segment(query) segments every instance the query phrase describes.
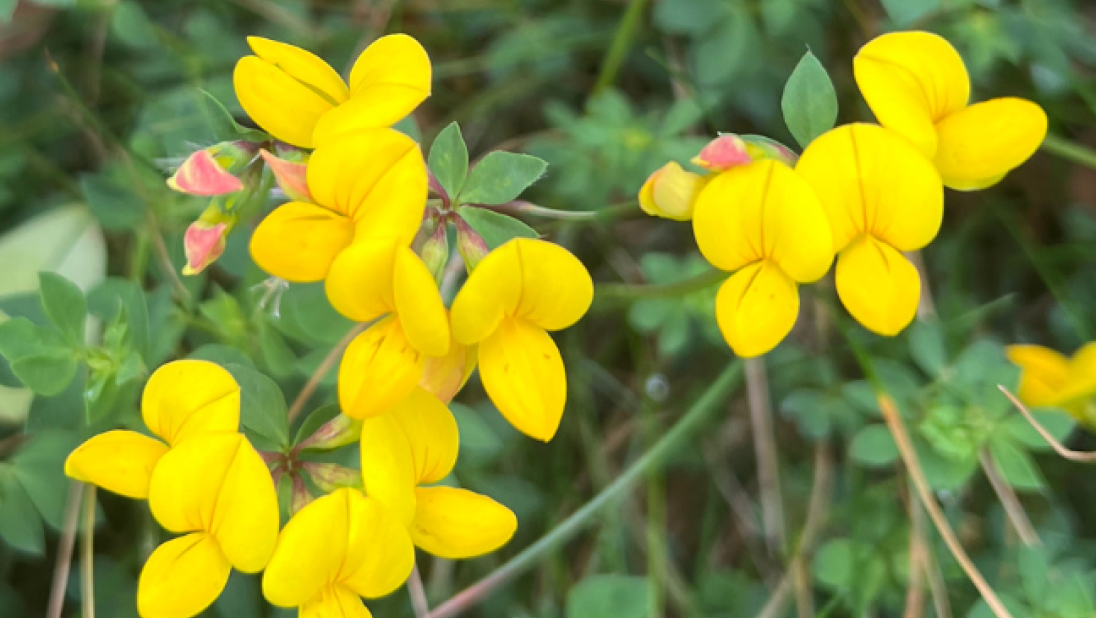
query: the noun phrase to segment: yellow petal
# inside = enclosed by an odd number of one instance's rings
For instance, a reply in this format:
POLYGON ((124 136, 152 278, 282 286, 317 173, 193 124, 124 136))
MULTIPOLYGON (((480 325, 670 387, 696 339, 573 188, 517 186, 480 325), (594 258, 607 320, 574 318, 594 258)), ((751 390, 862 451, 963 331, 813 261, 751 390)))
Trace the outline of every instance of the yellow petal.
POLYGON ((828 271, 833 258, 830 232, 826 215, 810 186, 788 166, 775 160, 764 160, 733 168, 718 175, 705 186, 697 201, 693 219, 693 229, 700 251, 709 262, 722 270, 733 271, 763 259, 770 259, 795 281, 811 282, 820 278, 828 271))
POLYGON ((835 281, 838 294, 843 304, 852 316, 867 329, 883 336, 895 336, 911 323, 916 314, 921 285, 920 277, 915 267, 900 253, 889 245, 866 235, 848 245, 838 258, 835 281))
POLYGON ((357 239, 366 236, 395 239, 404 244, 410 244, 421 224, 427 197, 427 176, 426 167, 419 146, 410 138, 392 129, 364 129, 344 134, 316 149, 309 161, 307 173, 309 189, 316 203, 347 215, 355 222, 357 239))
POLYGON ((439 482, 449 474, 456 463, 459 445, 458 427, 452 414, 445 405, 434 396, 421 388, 417 388, 389 413, 402 429, 411 449, 415 473, 415 484, 426 484, 439 482))
POLYGON ((277 208, 265 217, 256 229, 250 243, 250 252, 256 264, 268 273, 291 282, 312 282, 321 280, 326 276, 333 261, 340 252, 350 244, 354 236, 354 225, 349 218, 322 207, 300 202, 291 202, 277 208))
POLYGON ((429 553, 443 558, 454 559, 470 558, 494 551, 509 542, 517 528, 517 518, 510 509, 488 497, 463 489, 440 486, 417 489, 418 507, 413 525, 410 531, 414 544, 429 553))
POLYGON ((354 419, 363 419, 385 413, 412 392, 422 376, 425 357, 410 344, 405 334, 400 319, 390 316, 374 324, 353 340, 344 353, 339 371, 338 390, 340 405, 344 414, 354 419))
POLYGON ((318 595, 300 607, 298 618, 372 618, 370 611, 366 608, 359 595, 343 586, 335 585, 326 588, 318 595))
POLYGON ((400 246, 396 253, 393 278, 393 288, 396 307, 408 339, 416 349, 428 356, 434 357, 443 356, 448 352, 450 339, 449 318, 442 300, 438 286, 429 270, 419 257, 408 247, 400 246))
POLYGON ((478 356, 481 381, 488 395, 504 417, 518 430, 533 438, 547 442, 555 435, 563 415, 566 398, 567 385, 564 365, 559 351, 551 337, 541 328, 523 320, 510 318, 503 321, 495 332, 480 343, 478 356))
POLYGON ((939 146, 935 158, 935 163, 946 185, 956 190, 974 190, 990 186, 1031 157, 1043 142, 1047 132, 1047 116, 1040 106, 1030 101, 1016 98, 1001 98, 976 104, 951 115, 938 123, 939 146))
POLYGON ((833 247, 840 251, 861 234, 870 234, 903 251, 917 250, 928 244, 938 233, 943 217, 943 189, 939 175, 931 163, 905 140, 893 132, 876 125, 858 123, 839 127, 824 134, 809 145, 798 162, 796 170, 813 187, 827 214, 833 234, 833 247))
POLYGON ((345 101, 349 94, 349 90, 337 72, 329 65, 315 54, 295 46, 251 35, 247 40, 250 47, 259 58, 278 67, 294 79, 308 86, 314 91, 335 104, 345 101))
POLYGON ((797 318, 799 309, 799 297, 796 283, 771 261, 765 260, 748 266, 738 271, 725 282, 718 291, 716 301, 716 316, 718 325, 728 344, 738 356, 747 358, 759 356, 775 348, 791 331, 797 318))
POLYGON ((1085 401, 1096 395, 1096 342, 1090 342, 1075 352, 1069 363, 1069 375, 1067 383, 1060 397, 1064 406, 1071 406, 1084 405, 1085 401))
POLYGON ((94 436, 75 449, 65 461, 65 474, 74 479, 92 484, 122 496, 138 499, 147 499, 152 471, 168 448, 164 443, 134 431, 114 430, 94 436))
POLYGON ((543 240, 518 238, 504 244, 486 256, 471 274, 454 301, 451 316, 454 338, 466 345, 475 343, 492 334, 504 316, 520 318, 545 330, 559 330, 571 326, 585 314, 593 301, 593 282, 584 265, 572 254, 561 246, 543 240))
POLYGON ((232 565, 243 572, 257 572, 265 566, 273 551, 278 532, 279 518, 276 492, 269 472, 257 452, 241 434, 221 434, 196 437, 174 447, 161 458, 152 475, 149 494, 149 505, 154 516, 163 527, 174 532, 204 531, 210 533, 232 565))
POLYGON ((349 101, 326 116, 317 125, 314 137, 317 144, 323 144, 344 132, 356 129, 389 127, 408 115, 430 95, 432 74, 430 61, 426 52, 416 40, 404 34, 394 34, 380 38, 364 50, 353 66, 350 77, 351 95, 349 101))
POLYGON ((456 395, 468 380, 476 366, 477 346, 466 346, 452 339, 448 353, 441 357, 430 357, 426 359, 419 385, 447 405, 456 395))
POLYGON ((171 540, 161 545, 150 555, 141 572, 138 583, 137 602, 139 615, 143 618, 189 618, 198 614, 211 605, 224 589, 232 567, 214 539, 206 533, 198 532, 171 540))
POLYGON ((383 503, 403 525, 409 525, 413 519, 416 507, 416 502, 414 490, 417 483, 417 472, 413 449, 410 444, 410 438, 397 418, 391 414, 384 414, 363 421, 360 442, 360 451, 363 486, 366 495, 383 503))
POLYGON ((206 434, 233 434, 238 431, 240 407, 240 389, 232 376, 226 370, 212 362, 197 360, 177 360, 162 366, 153 373, 144 389, 141 406, 144 422, 151 432, 173 446, 189 437, 206 434))
POLYGON ((347 555, 339 574, 340 583, 365 598, 379 598, 392 593, 406 581, 414 565, 414 547, 404 524, 378 500, 364 496, 359 492, 347 490, 350 494, 348 508, 350 515, 347 555))
POLYGON ((970 95, 969 77, 962 59, 951 44, 937 35, 925 32, 898 32, 879 36, 861 48, 854 60, 854 75, 861 92, 880 124, 900 134, 909 140, 927 157, 932 158, 937 150, 935 123, 965 107, 970 95))
POLYGON ((685 170, 675 162, 669 162, 651 175, 641 189, 639 196, 639 203, 644 212, 651 215, 681 221, 691 220, 696 200, 705 183, 704 178, 695 173, 685 170))
POLYGON ((1036 345, 1012 345, 1007 347, 1008 360, 1022 369, 1018 396, 1026 405, 1034 407, 1055 405, 1069 380, 1070 364, 1065 356, 1049 348, 1036 345))

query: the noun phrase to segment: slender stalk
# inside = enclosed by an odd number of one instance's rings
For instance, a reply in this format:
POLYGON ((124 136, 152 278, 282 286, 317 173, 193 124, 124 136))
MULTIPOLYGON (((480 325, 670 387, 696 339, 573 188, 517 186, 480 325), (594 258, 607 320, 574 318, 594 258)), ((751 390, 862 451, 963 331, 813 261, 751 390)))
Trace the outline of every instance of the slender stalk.
POLYGON ((1029 546, 1041 545, 1041 541, 1013 488, 1001 477, 996 465, 987 450, 983 449, 979 454, 979 458, 982 469, 998 497, 1008 518, 1024 545, 1029 546))
POLYGON ((600 510, 626 493, 651 470, 660 465, 695 433, 713 412, 719 409, 718 403, 729 394, 741 375, 741 364, 734 362, 728 366, 676 423, 651 449, 636 461, 601 492, 539 540, 480 581, 459 593, 438 607, 430 614, 430 618, 452 618, 469 609, 499 587, 530 568, 549 552, 573 537, 586 527, 600 510))
POLYGON ((927 573, 929 551, 926 536, 925 515, 912 487, 908 487, 909 511, 911 524, 909 558, 909 580, 903 618, 919 618, 923 616, 925 596, 924 578, 927 573))
POLYGON ((647 0, 629 0, 628 6, 621 20, 611 45, 606 54, 596 83, 593 92, 596 95, 612 85, 639 29, 647 0))
POLYGON ((952 618, 953 614, 949 603, 947 587, 939 564, 930 553, 927 558, 925 565, 931 595, 936 616, 936 618, 952 618))
POLYGON ((355 337, 365 330, 369 323, 360 323, 353 326, 332 349, 313 373, 289 408, 287 415, 290 423, 300 414, 304 406, 315 391, 324 377, 340 357, 344 349, 352 342, 355 337))
POLYGON ((1096 169, 1096 150, 1087 147, 1076 143, 1062 137, 1052 134, 1047 134, 1042 145, 1042 149, 1054 155, 1066 160, 1094 169, 1096 169))
POLYGON ((1038 422, 1024 404, 1003 385, 998 385, 999 389, 1006 395, 1017 409, 1023 414, 1025 418, 1058 454, 1068 460, 1083 463, 1090 463, 1096 461, 1096 452, 1087 452, 1077 451, 1064 446, 1038 422))
POLYGON ((614 219, 622 215, 639 212, 637 203, 633 201, 609 205, 602 209, 591 211, 571 211, 561 210, 545 207, 522 200, 516 200, 505 204, 488 206, 483 207, 500 213, 516 215, 526 215, 571 222, 583 222, 606 221, 614 219))
POLYGON ((63 522, 47 610, 46 618, 60 618, 63 611, 66 589, 69 578, 72 556, 77 532, 80 506, 85 487, 84 483, 72 480, 69 485, 69 490, 66 500, 63 522))
POLYGON ((94 583, 94 533, 96 509, 96 486, 88 485, 83 497, 83 532, 81 548, 81 595, 83 611, 83 618, 95 618, 94 583))
POLYGON ((758 478, 763 527, 766 543, 771 556, 779 555, 783 549, 786 533, 779 475, 779 465, 773 425, 773 413, 768 389, 767 376, 763 358, 751 358, 744 361, 748 399, 758 478))
POLYGON ((880 389, 876 396, 882 414, 899 450, 902 460, 922 502, 939 533, 955 559, 960 565, 989 607, 998 618, 1012 618, 1011 614, 974 564, 957 538, 941 508, 934 498, 897 408, 890 396, 880 389))
POLYGON ((656 285, 616 284, 603 284, 596 287, 596 298, 601 300, 612 299, 631 301, 645 299, 678 297, 703 290, 723 281, 728 277, 727 273, 717 269, 713 269, 690 278, 670 284, 656 285))
POLYGON ((430 614, 430 609, 420 572, 416 563, 413 569, 407 583, 408 590, 412 603, 416 618, 427 618, 430 614))

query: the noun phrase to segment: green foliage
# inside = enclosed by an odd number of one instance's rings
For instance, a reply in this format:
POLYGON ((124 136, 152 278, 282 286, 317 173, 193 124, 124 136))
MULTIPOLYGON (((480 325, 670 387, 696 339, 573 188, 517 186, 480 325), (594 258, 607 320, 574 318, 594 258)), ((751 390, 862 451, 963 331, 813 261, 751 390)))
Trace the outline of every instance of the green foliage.
POLYGON ((566 618, 604 618, 610 616, 617 618, 643 618, 648 616, 648 600, 650 593, 650 584, 646 578, 615 575, 595 575, 586 578, 581 583, 570 590, 567 599, 566 618))
POLYGON ((462 206, 457 210, 457 214, 481 237, 489 249, 494 249, 514 238, 539 238, 540 236, 534 229, 517 219, 482 207, 462 206))
POLYGON ((817 137, 834 127, 837 119, 838 109, 837 95, 828 73, 812 52, 807 50, 786 83, 781 101, 785 123, 800 146, 804 148, 817 137))
POLYGON ((459 196, 464 186, 468 172, 469 159, 467 149, 458 124, 454 122, 444 128, 437 136, 431 146, 428 160, 429 168, 449 196, 453 198, 459 196))
POLYGON ((499 205, 514 200, 531 185, 543 176, 548 164, 544 160, 529 155, 499 151, 494 151, 489 153, 473 166, 459 196, 461 202, 470 204, 499 205))

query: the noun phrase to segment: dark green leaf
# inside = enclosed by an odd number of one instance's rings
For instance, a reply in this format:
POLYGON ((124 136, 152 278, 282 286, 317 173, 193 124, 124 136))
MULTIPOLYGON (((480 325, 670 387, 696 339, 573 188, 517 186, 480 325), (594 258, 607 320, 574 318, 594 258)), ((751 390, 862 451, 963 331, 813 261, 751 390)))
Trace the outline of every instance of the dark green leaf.
POLYGON ((318 429, 326 423, 336 417, 341 412, 338 404, 334 403, 322 406, 312 411, 301 424, 296 433, 293 443, 296 444, 313 434, 318 429))
POLYGON ((62 332, 69 344, 76 348, 84 346, 85 328, 87 313, 87 303, 84 295, 80 288, 60 275, 49 272, 40 272, 39 277, 41 301, 44 309, 51 322, 62 332))
POLYGON ((452 402, 449 407, 458 424, 460 440, 460 451, 463 455, 482 462, 493 460, 501 451, 503 447, 501 439, 477 411, 457 402, 452 402))
POLYGON ((44 534, 42 521, 29 495, 17 480, 10 464, 0 464, 0 538, 17 550, 40 556, 44 550, 44 534))
POLYGON ((444 189, 450 198, 458 196, 463 188, 468 171, 468 152, 458 123, 453 122, 439 133, 431 146, 429 154, 429 169, 444 189))
POLYGON ((539 238, 539 234, 532 228, 515 218, 483 208, 470 206, 461 206, 457 211, 459 215, 476 233, 480 235, 489 249, 493 250, 515 238, 539 238))
POLYGON ((543 176, 548 164, 543 160, 533 156, 501 151, 495 151, 489 153, 473 167, 468 176, 459 198, 460 203, 494 205, 503 204, 514 200, 527 188, 543 176))
POLYGON ((70 480, 63 473, 64 461, 72 450, 79 444, 79 440, 70 432, 46 430, 35 435, 12 457, 11 461, 16 479, 23 487, 44 520, 54 529, 61 529, 70 480))
POLYGON ((935 321, 917 320, 909 329, 909 342, 911 355, 920 368, 929 376, 934 377, 942 372, 947 362, 947 357, 943 334, 939 323, 935 321))
POLYGON ((204 101, 207 117, 211 124, 218 139, 225 140, 244 140, 259 143, 273 140, 271 136, 264 132, 244 127, 239 124, 225 106, 212 94, 205 90, 199 90, 204 97, 204 101))
POLYGON ((785 85, 781 105, 786 125, 798 143, 804 148, 817 137, 834 127, 837 119, 838 105, 835 89, 826 70, 809 50, 803 56, 785 85))
POLYGON ((144 289, 128 280, 116 277, 110 277, 91 290, 88 294, 87 301, 90 312, 108 322, 123 318, 123 312, 131 346, 145 359, 150 360, 149 335, 150 323, 148 303, 144 289))
POLYGON ((860 464, 871 467, 881 467, 890 465, 898 459, 899 455, 898 449, 892 435, 885 425, 876 424, 863 427, 854 437, 849 448, 849 456, 860 464))
MULTIPOLYGON (((1030 451, 1039 452, 1049 451, 1053 448, 1023 416, 1018 413, 1014 416, 1008 417, 998 426, 1007 436, 1030 451)), ((1065 411, 1055 410, 1041 410, 1037 409, 1032 411, 1034 418, 1060 443, 1065 442, 1076 426, 1076 422, 1065 411)))
POLYGON ((297 359, 293 351, 286 342, 284 337, 272 326, 265 322, 260 322, 259 342, 260 352, 265 363, 271 374, 280 378, 288 376, 295 370, 297 359))
POLYGON ((85 174, 80 177, 79 182, 85 201, 94 216, 106 230, 133 230, 144 220, 146 213, 146 205, 132 187, 126 185, 114 175, 101 172, 96 174, 85 174))
POLYGON ((1013 487, 1020 490, 1042 490, 1045 486, 1045 480, 1031 456, 1012 442, 1008 440, 992 440, 990 444, 990 452, 993 460, 1002 478, 1013 487))
POLYGON ((713 27, 725 10, 726 4, 720 0, 661 0, 654 5, 653 15, 656 26, 665 33, 672 34, 699 34, 713 27))
POLYGON ((222 366, 233 364, 241 365, 253 369, 254 367, 252 362, 248 356, 237 348, 220 344, 207 344, 193 351, 188 357, 189 359, 203 360, 215 363, 222 366))
POLYGON ((111 15, 111 31, 115 38, 128 46, 139 49, 155 46, 158 42, 154 26, 140 3, 133 0, 123 0, 113 7, 111 15))
POLYGON ((566 618, 644 618, 648 616, 648 602, 650 591, 650 584, 647 578, 611 574, 587 576, 569 591, 567 599, 566 618))
POLYGON ((12 371, 26 386, 39 395, 50 396, 57 395, 70 384, 78 368, 78 364, 71 351, 62 349, 55 349, 20 358, 11 363, 12 371))
POLYGON ((289 437, 287 417, 287 406, 281 390, 277 384, 268 377, 249 367, 231 363, 224 366, 233 376, 241 388, 241 428, 256 447, 262 449, 280 449, 289 446, 289 437))
POLYGON ((888 15, 898 27, 904 28, 913 24, 930 13, 940 8, 942 0, 880 0, 888 15))

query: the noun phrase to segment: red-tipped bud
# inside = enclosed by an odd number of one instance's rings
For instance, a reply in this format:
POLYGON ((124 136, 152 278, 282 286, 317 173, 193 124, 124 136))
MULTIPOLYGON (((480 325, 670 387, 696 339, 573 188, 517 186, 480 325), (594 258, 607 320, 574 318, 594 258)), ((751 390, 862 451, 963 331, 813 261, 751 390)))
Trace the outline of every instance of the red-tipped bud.
POLYGON ((465 263, 466 270, 470 273, 490 251, 484 239, 468 225, 459 215, 453 219, 457 230, 457 247, 465 263))
MULTIPOLYGON (((311 202, 312 200, 307 183, 307 155, 300 157, 301 161, 296 161, 289 158, 282 158, 264 149, 260 153, 266 164, 274 175, 278 185, 291 201, 311 202)), ((282 154, 281 149, 278 154, 282 154)))
POLYGON ((341 488, 362 488, 363 483, 361 470, 349 468, 332 463, 305 462, 301 465, 318 489, 326 493, 330 493, 341 488))
POLYGON ((232 173, 237 171, 253 158, 254 146, 247 142, 223 142, 196 152, 188 157, 171 178, 167 179, 168 186, 174 190, 187 194, 203 196, 215 196, 236 192, 244 188, 244 183, 232 173))
POLYGON ((228 226, 224 222, 211 225, 199 220, 189 226, 184 237, 184 246, 187 262, 181 272, 185 275, 194 275, 198 274, 222 255, 225 249, 228 226))
POLYGON ((753 160, 748 151, 746 142, 739 136, 732 134, 724 134, 709 142, 691 162, 705 169, 718 172, 749 163, 753 160))

